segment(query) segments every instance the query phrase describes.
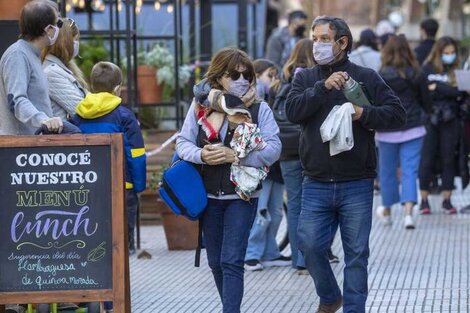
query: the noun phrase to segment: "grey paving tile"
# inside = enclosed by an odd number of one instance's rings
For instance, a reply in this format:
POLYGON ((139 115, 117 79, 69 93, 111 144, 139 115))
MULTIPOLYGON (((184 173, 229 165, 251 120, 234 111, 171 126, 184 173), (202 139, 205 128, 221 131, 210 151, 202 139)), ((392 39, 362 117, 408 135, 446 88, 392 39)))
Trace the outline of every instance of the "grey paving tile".
MULTIPOLYGON (((413 231, 405 230, 402 223, 403 210, 400 206, 392 207, 393 223, 391 227, 384 227, 374 218, 370 240, 371 254, 369 262, 369 297, 367 303, 367 312, 373 313, 404 312, 470 312, 469 302, 470 296, 470 250, 469 246, 470 230, 470 215, 460 214, 453 216, 447 216, 440 211, 441 198, 433 195, 430 200, 433 212, 431 216, 416 216, 417 228, 413 231)), ((134 256, 130 258, 131 277, 132 313, 171 313, 176 312, 217 313, 221 312, 221 304, 204 253, 201 268, 193 268, 194 251, 168 252, 162 226, 147 226, 142 228, 142 247, 153 255, 152 260, 139 260, 134 256)), ((245 295, 242 309, 243 313, 290 313, 313 312, 318 304, 318 298, 315 293, 312 279, 308 276, 297 276, 292 268, 269 268, 257 273, 249 272, 245 274, 245 295)), ((453 201, 460 208, 470 203, 470 189, 454 192, 453 201)), ((340 286, 342 286, 344 262, 332 266, 340 286)), ((344 260, 340 237, 334 243, 333 252, 344 260)), ((380 198, 375 196, 374 205, 380 204, 380 198)))

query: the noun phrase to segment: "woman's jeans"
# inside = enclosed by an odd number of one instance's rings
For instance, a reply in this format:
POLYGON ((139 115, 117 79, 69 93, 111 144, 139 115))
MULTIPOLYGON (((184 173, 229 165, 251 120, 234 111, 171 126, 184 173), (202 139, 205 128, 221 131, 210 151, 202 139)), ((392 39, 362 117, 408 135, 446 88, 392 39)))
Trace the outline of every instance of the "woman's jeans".
POLYGON ((208 264, 212 271, 218 291, 222 301, 223 307, 223 313, 239 313, 242 300, 244 287, 244 259, 251 227, 255 216, 258 200, 253 198, 249 202, 241 200, 224 200, 208 199, 208 204, 203 217, 203 231, 204 241, 207 252, 208 264))
POLYGON ((313 278, 318 296, 321 304, 332 304, 342 295, 330 265, 327 252, 339 225, 345 259, 343 294, 343 313, 364 313, 368 290, 368 274, 367 270, 369 253, 369 237, 371 229, 373 196, 373 179, 367 179, 344 182, 318 182, 306 176, 303 185, 302 210, 300 216, 298 232, 299 238, 299 247, 305 257, 306 267, 313 278))
POLYGON ((299 217, 301 209, 302 191, 302 184, 303 180, 302 173, 303 169, 300 160, 288 160, 284 161, 280 161, 281 170, 285 185, 287 196, 287 206, 288 232, 289 240, 292 252, 292 265, 294 268, 298 266, 305 267, 304 259, 298 248, 298 235, 297 231, 299 222, 299 217))
POLYGON ((276 236, 282 219, 284 184, 279 183, 269 179, 266 179, 263 183, 261 193, 258 202, 256 218, 251 230, 245 260, 253 260, 266 261, 273 260, 281 256, 276 240, 276 236))
POLYGON ((388 208, 398 202, 403 203, 408 202, 417 203, 417 180, 419 167, 421 156, 421 149, 423 141, 423 137, 421 137, 401 143, 393 143, 379 142, 379 157, 381 184, 381 193, 383 205, 388 208), (400 183, 397 177, 397 170, 401 167, 400 183), (401 193, 398 189, 401 181, 401 193))

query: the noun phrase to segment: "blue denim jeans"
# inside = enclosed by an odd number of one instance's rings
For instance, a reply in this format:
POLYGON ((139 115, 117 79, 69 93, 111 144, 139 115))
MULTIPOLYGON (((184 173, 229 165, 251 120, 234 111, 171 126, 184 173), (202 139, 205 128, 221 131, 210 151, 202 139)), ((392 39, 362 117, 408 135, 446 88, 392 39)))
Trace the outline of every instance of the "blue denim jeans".
POLYGON ((338 225, 340 229, 345 258, 343 293, 343 313, 364 313, 368 290, 368 274, 367 270, 369 253, 369 237, 371 229, 372 217, 373 189, 373 179, 367 179, 344 182, 335 182, 329 183, 316 181, 306 176, 303 185, 302 209, 300 216, 298 232, 299 238, 299 247, 305 258, 306 266, 314 281, 317 293, 322 304, 332 304, 342 295, 329 262, 327 252, 338 227, 338 225))
POLYGON ((258 199, 251 199, 249 202, 241 200, 224 200, 208 199, 208 204, 203 217, 203 231, 204 241, 207 252, 208 264, 212 271, 215 280, 216 286, 222 301, 223 307, 223 313, 239 313, 244 291, 244 259, 251 227, 256 213, 258 199))
POLYGON ((279 183, 269 179, 267 179, 263 182, 263 186, 258 201, 258 206, 255 221, 250 232, 250 235, 245 260, 257 260, 264 261, 276 259, 281 256, 276 240, 276 235, 280 225, 282 218, 284 184, 279 183))
POLYGON ((423 139, 422 137, 401 143, 391 143, 379 142, 379 157, 381 184, 381 193, 383 205, 389 208, 394 204, 399 202, 401 203, 410 202, 417 203, 417 180, 419 167, 421 156, 421 150, 423 139), (397 177, 397 168, 401 166, 401 194, 399 188, 400 183, 397 177))
POLYGON ((305 262, 301 252, 298 248, 298 232, 297 234, 299 220, 299 216, 301 211, 302 189, 302 184, 303 180, 302 173, 303 169, 300 160, 289 160, 287 161, 280 161, 281 170, 285 185, 287 196, 287 204, 288 232, 289 240, 292 252, 292 265, 294 268, 298 266, 305 267, 305 262))

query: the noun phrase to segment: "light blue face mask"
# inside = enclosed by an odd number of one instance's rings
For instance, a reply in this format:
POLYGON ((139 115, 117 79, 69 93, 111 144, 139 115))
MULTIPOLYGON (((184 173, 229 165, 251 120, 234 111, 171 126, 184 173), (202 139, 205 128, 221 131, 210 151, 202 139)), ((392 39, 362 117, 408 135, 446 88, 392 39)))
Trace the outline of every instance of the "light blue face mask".
POLYGON ((230 80, 229 84, 229 88, 228 92, 233 95, 239 97, 241 97, 246 94, 250 86, 250 84, 247 80, 240 77, 237 81, 230 80))
POLYGON ((455 62, 456 58, 457 57, 455 53, 451 54, 443 54, 441 58, 442 62, 447 65, 453 64, 455 62))

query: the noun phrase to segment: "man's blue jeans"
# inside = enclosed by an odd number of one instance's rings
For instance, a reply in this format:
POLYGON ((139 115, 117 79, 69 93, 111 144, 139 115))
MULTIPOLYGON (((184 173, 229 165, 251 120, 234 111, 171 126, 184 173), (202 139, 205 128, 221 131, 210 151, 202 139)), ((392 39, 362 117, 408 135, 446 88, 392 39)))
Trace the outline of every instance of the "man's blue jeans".
POLYGON ((266 261, 273 260, 281 256, 276 240, 276 236, 282 219, 284 184, 276 182, 270 179, 266 179, 263 183, 263 185, 260 196, 258 200, 258 205, 256 217, 250 233, 245 260, 253 260, 266 261))
POLYGON ((298 266, 305 267, 304 259, 298 248, 298 232, 297 234, 300 213, 301 209, 302 187, 303 178, 302 173, 303 169, 300 160, 288 160, 280 162, 281 170, 285 185, 287 196, 287 204, 288 234, 292 252, 292 265, 294 268, 298 266))
POLYGON ((314 281, 317 293, 322 304, 332 304, 342 295, 329 262, 327 252, 339 225, 341 236, 345 258, 343 294, 343 313, 365 313, 365 304, 368 293, 368 274, 367 270, 369 253, 369 237, 371 229, 372 217, 373 189, 373 179, 367 179, 344 182, 318 182, 306 176, 303 185, 302 210, 300 216, 298 232, 299 238, 299 247, 305 258, 306 266, 314 281))
POLYGON ((207 252, 208 262, 213 274, 217 288, 223 304, 223 313, 239 313, 244 291, 244 260, 250 231, 256 212, 258 199, 251 199, 249 202, 241 200, 222 200, 208 199, 208 204, 203 217, 203 229, 204 241, 207 252))

